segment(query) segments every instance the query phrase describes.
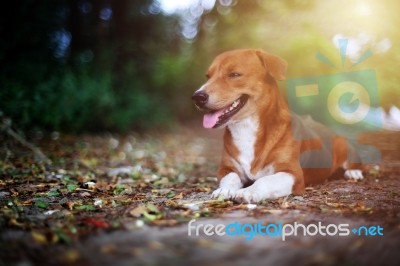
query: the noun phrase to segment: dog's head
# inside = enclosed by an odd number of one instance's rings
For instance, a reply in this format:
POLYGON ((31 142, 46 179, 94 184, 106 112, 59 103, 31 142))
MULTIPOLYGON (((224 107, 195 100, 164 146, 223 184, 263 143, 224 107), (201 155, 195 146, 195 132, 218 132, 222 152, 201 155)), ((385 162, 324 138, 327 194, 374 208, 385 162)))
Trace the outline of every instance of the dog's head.
POLYGON ((203 124, 205 128, 217 128, 242 119, 251 115, 256 112, 259 106, 264 106, 270 102, 268 98, 270 89, 276 89, 274 85, 276 80, 284 80, 287 66, 287 62, 277 56, 269 54, 261 50, 242 49, 240 50, 234 50, 223 53, 216 57, 207 72, 208 81, 198 90, 193 94, 192 98, 195 104, 198 108, 206 113, 203 120, 203 124))

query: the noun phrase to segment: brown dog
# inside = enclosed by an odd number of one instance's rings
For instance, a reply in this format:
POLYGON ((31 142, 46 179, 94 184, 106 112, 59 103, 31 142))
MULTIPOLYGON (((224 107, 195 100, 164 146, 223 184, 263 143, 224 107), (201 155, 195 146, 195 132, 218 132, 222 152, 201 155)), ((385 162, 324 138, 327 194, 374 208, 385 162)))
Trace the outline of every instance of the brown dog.
POLYGON ((221 162, 217 175, 220 182, 219 188, 213 192, 212 197, 223 196, 230 199, 247 202, 256 202, 266 199, 281 197, 291 194, 300 195, 304 193, 305 186, 322 182, 330 176, 340 167, 351 167, 352 170, 346 170, 345 176, 356 179, 363 178, 361 170, 353 169, 357 166, 347 164, 347 145, 344 139, 337 137, 329 130, 322 125, 310 119, 303 119, 290 113, 288 106, 279 92, 276 81, 284 79, 287 66, 287 62, 279 57, 260 50, 243 49, 225 52, 215 58, 207 73, 208 81, 191 96, 197 107, 204 112, 203 127, 208 128, 226 127, 224 135, 224 148, 221 162), (319 150, 318 157, 313 153, 302 153, 311 150, 319 150), (297 138, 304 135, 310 136, 313 138, 297 138), (299 139, 310 139, 305 141, 299 141, 299 139))

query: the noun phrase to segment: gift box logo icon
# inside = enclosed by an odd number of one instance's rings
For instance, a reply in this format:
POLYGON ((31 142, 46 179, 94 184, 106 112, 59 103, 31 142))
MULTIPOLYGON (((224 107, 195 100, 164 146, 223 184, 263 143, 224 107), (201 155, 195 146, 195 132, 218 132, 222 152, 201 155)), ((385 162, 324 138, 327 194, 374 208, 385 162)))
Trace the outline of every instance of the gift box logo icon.
MULTIPOLYGON (((351 145, 356 149, 361 158, 359 159, 348 155, 349 162, 354 163, 378 163, 381 157, 380 152, 375 147, 358 143, 358 136, 363 132, 382 130, 382 116, 381 109, 374 107, 379 107, 378 86, 375 70, 371 69, 366 70, 348 71, 343 71, 333 74, 299 78, 291 78, 287 80, 286 86, 289 108, 295 113, 301 115, 311 115, 313 119, 323 124, 331 129, 338 135, 346 138, 351 145)), ((347 39, 341 39, 339 43, 343 69, 346 56, 347 39)), ((357 65, 365 60, 372 55, 372 51, 368 50, 350 67, 357 65)), ((316 168, 326 167, 330 167, 331 161, 329 157, 323 163, 319 162, 312 166, 316 168)), ((331 66, 335 66, 327 58, 318 52, 317 59, 331 66)), ((314 136, 300 135, 293 132, 294 137, 299 141, 312 138, 314 136)), ((306 152, 319 152, 316 150, 306 152)))

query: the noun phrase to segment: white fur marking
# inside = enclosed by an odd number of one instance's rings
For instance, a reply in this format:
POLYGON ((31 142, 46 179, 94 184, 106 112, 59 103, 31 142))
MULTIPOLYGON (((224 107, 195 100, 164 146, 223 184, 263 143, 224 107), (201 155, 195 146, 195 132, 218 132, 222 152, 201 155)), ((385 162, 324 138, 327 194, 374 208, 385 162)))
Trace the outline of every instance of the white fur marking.
POLYGON ((242 169, 238 169, 239 171, 243 170, 247 177, 253 180, 255 179, 251 174, 251 164, 254 158, 254 146, 256 139, 259 124, 253 118, 249 117, 242 120, 238 122, 233 123, 228 126, 231 132, 234 144, 235 144, 239 151, 238 161, 242 169))
POLYGON ((212 193, 212 198, 219 198, 217 197, 222 196, 225 198, 231 198, 235 195, 236 191, 242 188, 243 186, 241 180, 237 174, 232 172, 223 177, 220 182, 219 188, 212 193))
POLYGON ((265 176, 272 175, 275 173, 275 169, 272 163, 266 166, 258 172, 257 171, 256 175, 251 178, 252 179, 256 180, 265 176))
POLYGON ((363 179, 363 175, 362 170, 356 169, 350 169, 345 171, 344 176, 349 179, 353 179, 357 180, 359 179, 363 179))
POLYGON ((256 203, 264 199, 273 199, 289 195, 292 193, 292 189, 294 182, 294 178, 291 174, 283 172, 279 172, 273 175, 265 176, 256 180, 252 185, 246 188, 240 189, 236 192, 235 199, 242 202, 251 203, 256 203))

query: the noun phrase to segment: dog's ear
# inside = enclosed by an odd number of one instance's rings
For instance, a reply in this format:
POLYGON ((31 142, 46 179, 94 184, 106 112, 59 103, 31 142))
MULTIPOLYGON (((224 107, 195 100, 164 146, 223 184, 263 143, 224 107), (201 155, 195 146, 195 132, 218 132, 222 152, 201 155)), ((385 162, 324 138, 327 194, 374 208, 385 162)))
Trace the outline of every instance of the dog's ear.
POLYGON ((255 52, 260 59, 270 76, 277 80, 284 80, 288 64, 285 60, 277 56, 267 53, 262 50, 256 50, 255 52))

